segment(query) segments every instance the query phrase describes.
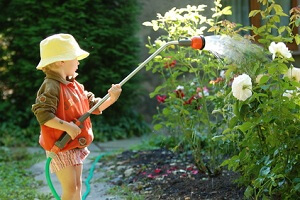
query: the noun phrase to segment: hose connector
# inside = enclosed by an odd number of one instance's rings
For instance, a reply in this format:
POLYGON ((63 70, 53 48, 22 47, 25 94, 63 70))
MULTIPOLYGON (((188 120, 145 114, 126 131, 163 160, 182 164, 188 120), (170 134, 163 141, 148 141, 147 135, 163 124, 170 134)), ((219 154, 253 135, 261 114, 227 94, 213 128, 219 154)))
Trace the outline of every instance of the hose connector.
POLYGON ((181 46, 192 47, 193 49, 197 49, 202 50, 205 46, 205 39, 204 37, 200 35, 201 36, 195 36, 190 39, 186 39, 178 40, 178 45, 181 46))

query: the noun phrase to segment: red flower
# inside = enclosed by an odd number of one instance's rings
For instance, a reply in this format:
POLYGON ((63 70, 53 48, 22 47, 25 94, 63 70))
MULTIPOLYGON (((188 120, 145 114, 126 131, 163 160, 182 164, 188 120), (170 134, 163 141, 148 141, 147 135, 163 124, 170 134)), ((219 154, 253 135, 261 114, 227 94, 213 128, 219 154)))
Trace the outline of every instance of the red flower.
POLYGON ((159 103, 165 103, 166 95, 161 95, 163 96, 157 95, 156 98, 159 103))
POLYGON ((209 83, 214 85, 223 81, 224 79, 221 77, 216 78, 215 80, 211 80, 209 83))
POLYGON ((189 104, 191 104, 193 100, 197 99, 196 98, 194 94, 193 96, 188 99, 188 100, 184 102, 184 105, 189 104))
MULTIPOLYGON (((172 60, 170 63, 169 61, 165 63, 164 66, 164 68, 174 68, 177 63, 177 61, 176 60, 172 60)), ((170 60, 171 57, 167 57, 170 58, 167 60, 170 60)))
POLYGON ((178 89, 180 90, 175 90, 176 94, 176 97, 179 98, 183 98, 185 95, 182 90, 178 89))
POLYGON ((158 168, 153 171, 157 174, 159 174, 161 171, 161 169, 158 168))

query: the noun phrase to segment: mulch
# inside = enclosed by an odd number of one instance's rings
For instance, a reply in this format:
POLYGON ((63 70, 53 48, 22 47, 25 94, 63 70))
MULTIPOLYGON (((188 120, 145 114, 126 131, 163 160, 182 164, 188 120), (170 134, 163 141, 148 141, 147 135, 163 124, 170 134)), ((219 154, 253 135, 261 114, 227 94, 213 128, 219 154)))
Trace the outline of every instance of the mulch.
POLYGON ((234 181, 239 175, 231 171, 223 170, 218 176, 212 177, 200 170, 198 170, 194 163, 191 155, 187 153, 176 153, 166 149, 155 149, 157 150, 137 151, 126 151, 109 160, 104 161, 102 164, 109 166, 109 169, 113 171, 113 175, 109 178, 111 183, 119 186, 124 185, 128 186, 132 192, 143 195, 145 199, 154 200, 194 200, 214 199, 218 200, 225 199, 232 199, 236 200, 243 199, 244 189, 238 186, 234 181))

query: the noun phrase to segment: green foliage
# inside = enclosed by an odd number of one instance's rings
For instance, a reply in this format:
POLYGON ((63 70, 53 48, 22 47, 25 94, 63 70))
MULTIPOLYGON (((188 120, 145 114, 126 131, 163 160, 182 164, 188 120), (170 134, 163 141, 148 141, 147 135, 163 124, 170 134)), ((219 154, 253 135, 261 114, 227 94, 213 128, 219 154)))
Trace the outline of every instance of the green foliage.
POLYGON ((36 146, 38 144, 40 127, 39 126, 37 122, 37 121, 32 120, 27 128, 22 128, 17 125, 10 123, 4 123, 0 124, 0 146, 13 147, 15 147, 36 146))
MULTIPOLYGON (((187 148, 192 150, 197 165, 200 170, 204 170, 208 173, 212 175, 219 173, 219 165, 222 161, 220 156, 222 152, 226 153, 229 149, 227 143, 222 141, 213 139, 221 134, 223 126, 219 121, 220 115, 218 112, 211 113, 218 108, 218 102, 223 102, 218 93, 221 88, 219 84, 212 87, 209 82, 217 77, 223 67, 220 61, 216 59, 210 52, 193 50, 185 47, 172 47, 167 49, 154 59, 153 63, 147 66, 146 70, 152 70, 153 73, 159 73, 164 80, 162 84, 155 89, 150 95, 150 97, 159 97, 166 96, 163 105, 158 107, 158 113, 154 118, 154 122, 158 123, 153 127, 157 130, 165 128, 171 136, 183 141, 178 143, 178 149, 183 142, 187 148)), ((166 31, 169 35, 163 35, 152 44, 148 45, 151 53, 164 44, 164 40, 178 40, 176 39, 202 34, 206 27, 212 20, 200 15, 204 11, 205 5, 189 6, 187 8, 177 9, 173 8, 163 16, 158 13, 158 20, 153 20, 143 25, 152 26, 155 31, 157 27, 166 31)))
MULTIPOLYGON (((174 40, 183 37, 189 37, 200 34, 209 26, 208 31, 223 36, 223 43, 228 42, 225 51, 234 54, 234 60, 227 59, 225 55, 221 61, 209 52, 192 50, 181 47, 170 48, 156 57, 152 63, 147 66, 147 70, 160 74, 164 82, 150 94, 151 98, 156 96, 161 103, 158 108, 158 113, 154 118, 154 128, 158 130, 165 128, 172 137, 176 138, 181 137, 184 145, 192 150, 196 163, 198 167, 216 175, 221 167, 227 167, 242 174, 237 181, 246 187, 245 198, 266 199, 278 198, 283 199, 296 199, 299 195, 300 189, 299 177, 300 173, 299 169, 300 141, 299 127, 300 123, 299 106, 300 69, 295 69, 292 64, 294 59, 283 43, 288 43, 298 39, 290 27, 279 27, 280 18, 287 16, 275 1, 260 1, 264 6, 264 10, 251 11, 250 16, 258 14, 262 15, 263 23, 261 27, 238 27, 227 21, 219 21, 222 15, 231 13, 227 8, 222 9, 221 0, 216 0, 212 19, 208 19, 200 14, 205 6, 190 6, 180 9, 173 8, 164 15, 158 14, 158 19, 143 23, 147 26, 152 26, 154 30, 162 29, 167 33, 148 45, 150 54, 167 41, 174 40), (251 39, 258 35, 261 48, 254 45, 237 35, 241 30, 252 30, 256 35, 244 37, 251 39), (249 77, 251 85, 234 84, 234 80, 238 80, 241 74, 249 77), (236 95, 234 90, 240 85, 239 95, 248 90, 248 97, 243 99, 236 95), (284 42, 277 46, 276 42, 284 42), (221 160, 229 156, 227 160, 221 160), (235 39, 236 43, 232 43, 235 39)), ((290 25, 297 26, 298 16, 296 12, 291 12, 290 25)))
MULTIPOLYGON (((139 9, 136 0, 124 0, 110 1, 104 0, 96 2, 87 0, 57 1, 58 0, 44 1, 31 0, 27 1, 16 0, 10 1, 1 0, 0 4, 1 8, 0 46, 3 51, 0 56, 0 86, 1 90, 0 117, 1 122, 12 124, 26 129, 34 118, 31 107, 35 100, 36 92, 43 80, 44 74, 35 68, 39 61, 39 42, 49 35, 57 33, 70 33, 75 37, 82 48, 90 52, 90 56, 82 61, 79 67, 79 73, 78 80, 85 85, 86 89, 95 93, 95 95, 101 97, 105 96, 112 83, 117 83, 130 73, 137 65, 138 41, 135 35, 137 28, 136 17, 139 9)), ((125 85, 121 98, 118 102, 106 111, 104 115, 106 123, 125 133, 121 136, 126 138, 126 132, 129 136, 131 128, 124 124, 127 112, 133 117, 136 122, 135 127, 142 127, 140 131, 146 129, 139 116, 132 113, 137 100, 134 98, 138 93, 139 78, 135 77, 125 85)), ((98 131, 107 133, 107 129, 100 129, 104 126, 98 126, 98 131)))
POLYGON ((2 200, 19 199, 29 199, 50 200, 52 195, 38 194, 36 190, 40 184, 40 183, 36 181, 26 169, 31 166, 34 161, 37 157, 37 155, 30 154, 22 148, 16 149, 11 149, 0 147, 0 174, 1 180, 0 197, 2 200))

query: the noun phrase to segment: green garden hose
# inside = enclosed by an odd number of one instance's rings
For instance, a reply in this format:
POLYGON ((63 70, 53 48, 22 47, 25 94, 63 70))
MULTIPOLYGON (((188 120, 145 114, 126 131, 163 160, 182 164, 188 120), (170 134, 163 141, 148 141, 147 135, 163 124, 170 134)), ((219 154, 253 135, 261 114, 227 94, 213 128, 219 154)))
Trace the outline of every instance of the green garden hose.
POLYGON ((46 163, 45 168, 46 178, 48 185, 49 186, 52 193, 56 199, 56 200, 60 200, 60 198, 55 189, 52 183, 50 175, 50 168, 49 170, 50 163, 52 159, 52 157, 48 157, 46 163))
POLYGON ((85 200, 88 195, 90 192, 90 185, 89 183, 93 176, 94 170, 96 165, 103 156, 107 155, 107 153, 102 153, 104 154, 99 154, 101 155, 97 156, 91 167, 89 172, 89 176, 87 178, 85 182, 86 188, 86 192, 83 194, 82 199, 83 200, 85 200))
MULTIPOLYGON (((110 153, 103 153, 96 157, 96 158, 91 167, 89 171, 89 175, 86 180, 85 182, 86 188, 86 192, 83 194, 82 199, 83 200, 85 200, 89 194, 90 192, 90 185, 89 183, 91 179, 92 179, 96 164, 98 163, 101 158, 110 153)), ((50 163, 52 159, 52 157, 48 157, 45 168, 46 178, 48 185, 49 186, 52 193, 56 200, 61 200, 54 187, 51 180, 50 173, 50 168, 49 170, 50 163)))

